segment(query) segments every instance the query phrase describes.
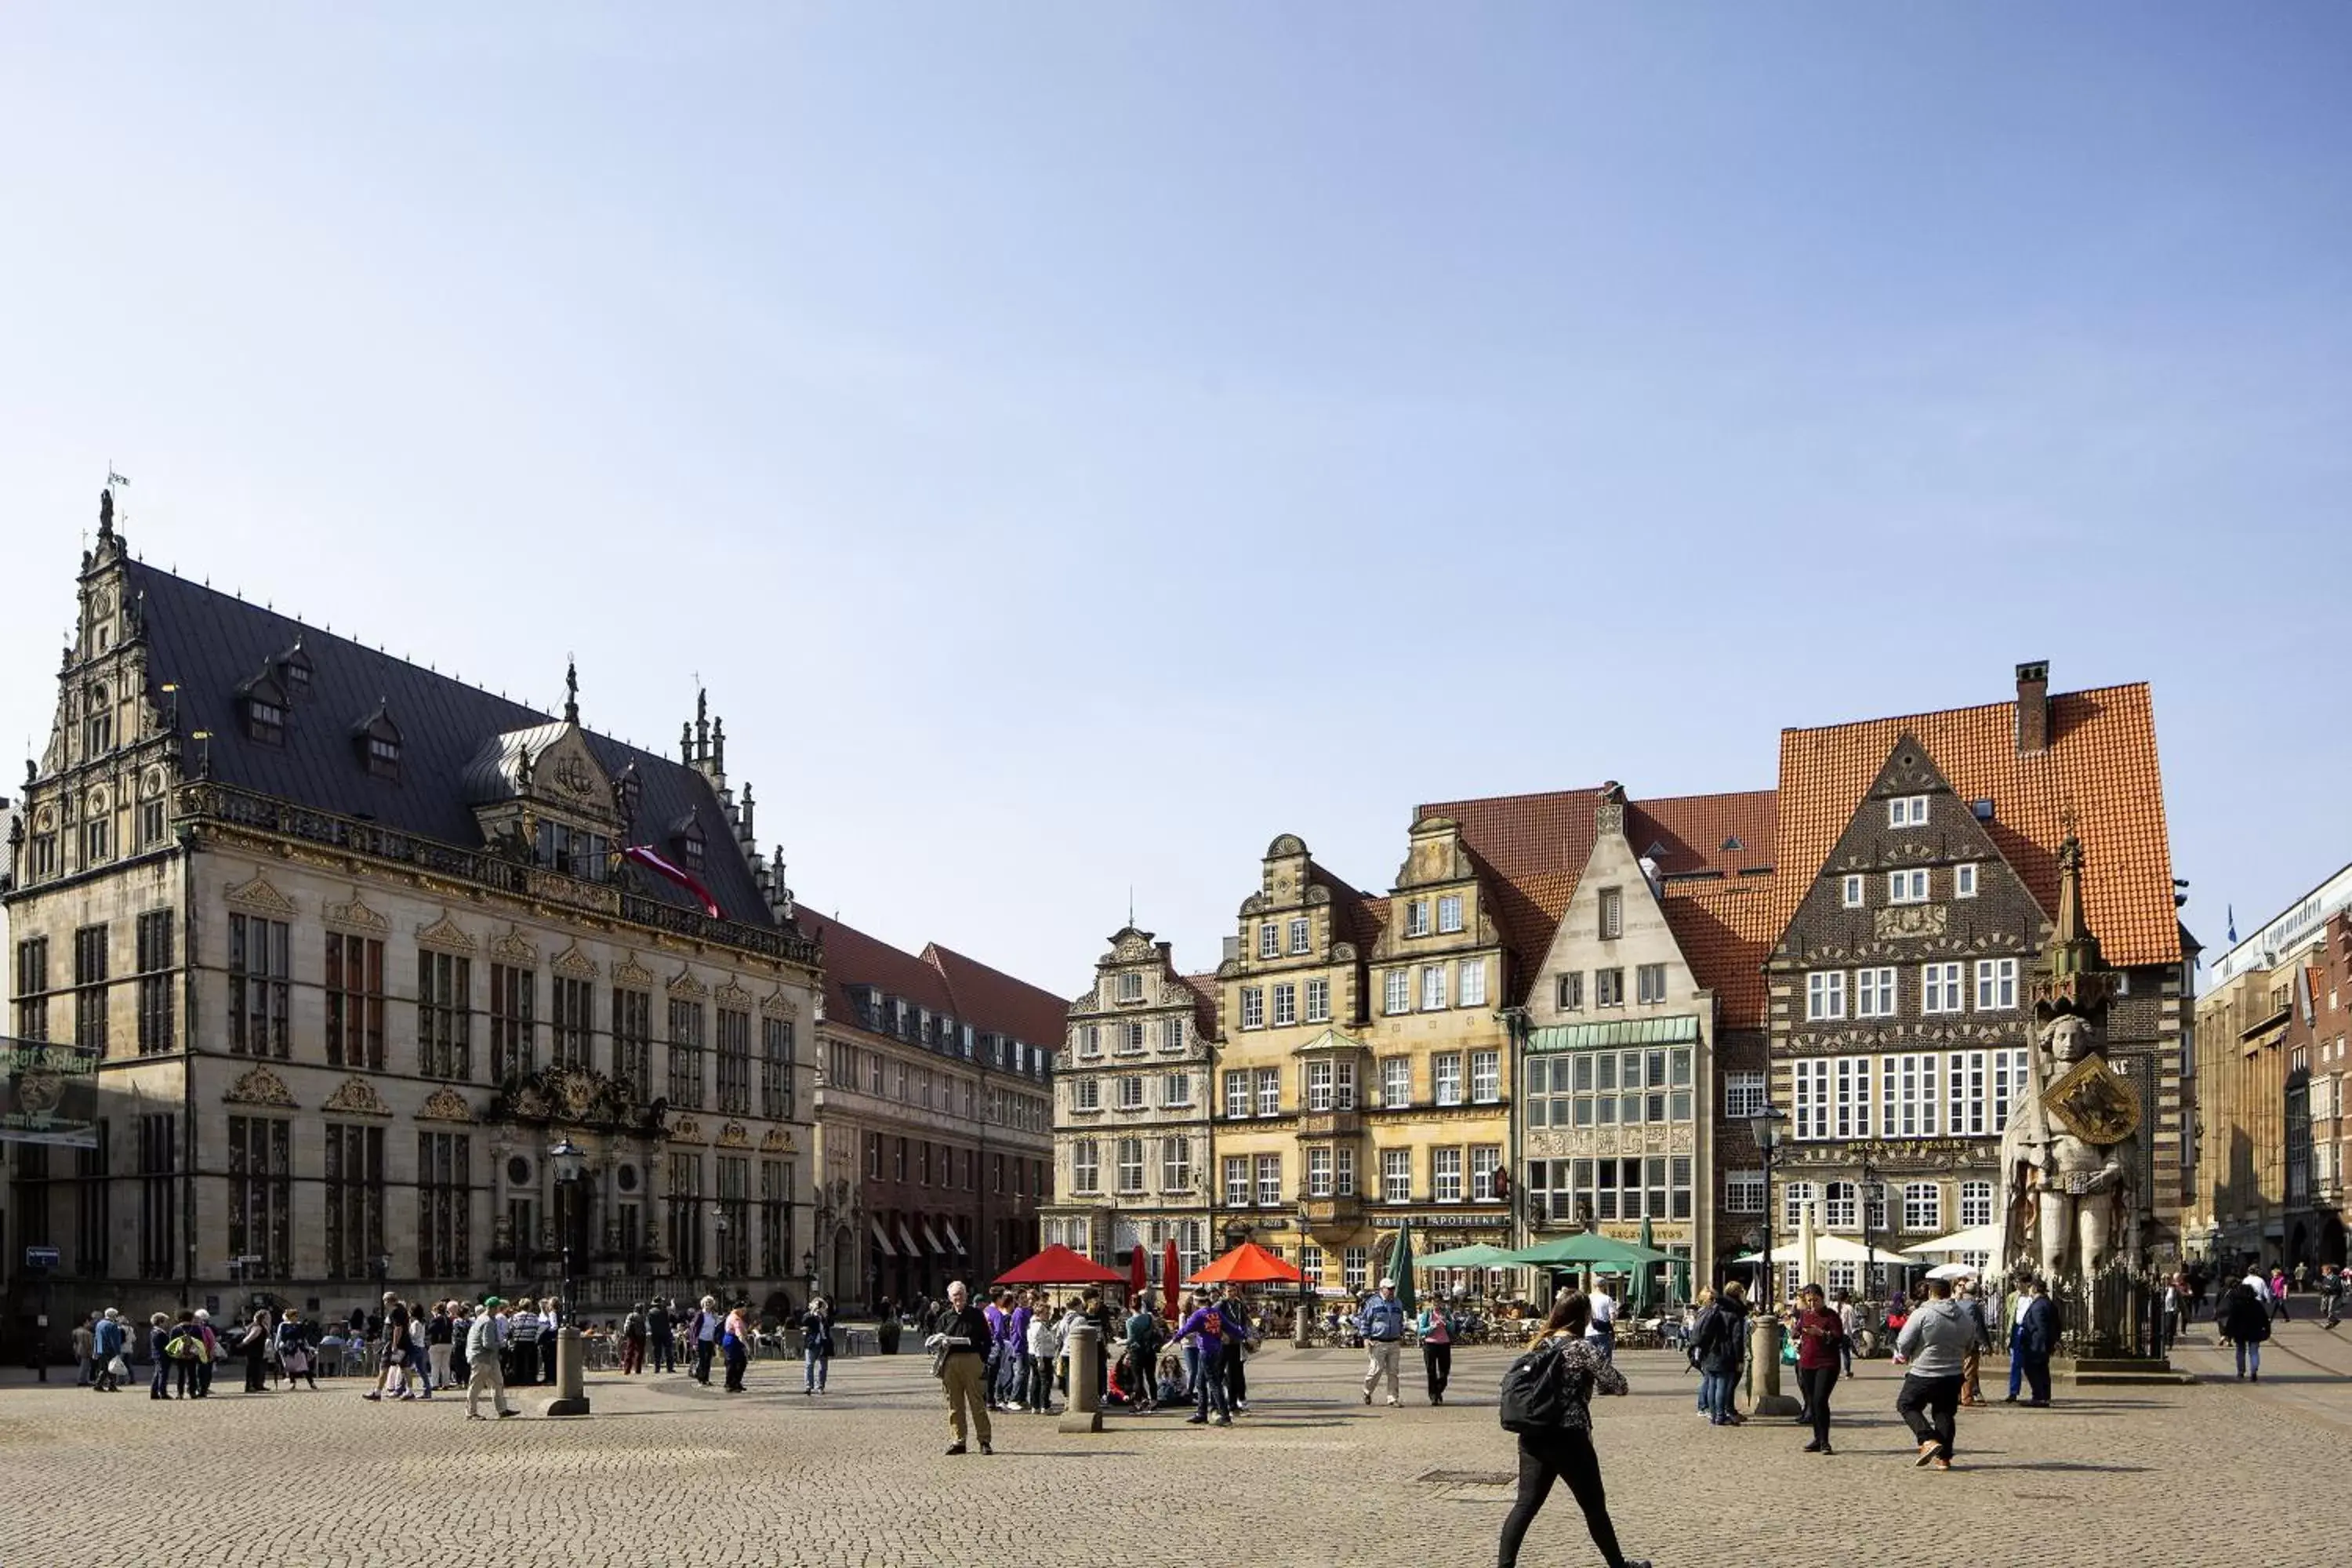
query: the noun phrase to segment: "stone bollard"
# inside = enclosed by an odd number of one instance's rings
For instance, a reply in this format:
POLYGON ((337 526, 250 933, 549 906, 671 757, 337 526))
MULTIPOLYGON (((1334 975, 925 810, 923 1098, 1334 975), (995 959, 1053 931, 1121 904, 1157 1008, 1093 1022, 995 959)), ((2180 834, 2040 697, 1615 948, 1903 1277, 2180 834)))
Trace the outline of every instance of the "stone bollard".
POLYGON ((549 1416, 584 1416, 591 1414, 591 1403, 584 1392, 584 1343, 578 1327, 567 1325, 557 1331, 556 1376, 556 1397, 542 1403, 541 1415, 549 1416))
POLYGON ((1780 1325, 1776 1319, 1765 1313, 1751 1324, 1750 1367, 1751 1415, 1760 1417, 1794 1417, 1801 1408, 1797 1400, 1780 1392, 1780 1325))
POLYGON ((1082 1319, 1070 1331, 1067 1342, 1069 1397, 1057 1428, 1064 1433, 1098 1433, 1103 1429, 1098 1394, 1098 1365, 1103 1348, 1099 1329, 1090 1321, 1082 1319))

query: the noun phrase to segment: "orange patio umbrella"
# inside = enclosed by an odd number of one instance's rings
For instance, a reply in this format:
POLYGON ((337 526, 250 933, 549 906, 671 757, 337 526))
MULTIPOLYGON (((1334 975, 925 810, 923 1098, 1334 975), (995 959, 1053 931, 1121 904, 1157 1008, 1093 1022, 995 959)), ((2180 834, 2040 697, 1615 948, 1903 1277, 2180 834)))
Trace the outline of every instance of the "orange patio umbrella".
POLYGON ((1298 1284, 1303 1279, 1301 1272, 1254 1242, 1244 1241, 1187 1279, 1187 1284, 1221 1284, 1229 1282, 1244 1284, 1277 1283, 1298 1284))

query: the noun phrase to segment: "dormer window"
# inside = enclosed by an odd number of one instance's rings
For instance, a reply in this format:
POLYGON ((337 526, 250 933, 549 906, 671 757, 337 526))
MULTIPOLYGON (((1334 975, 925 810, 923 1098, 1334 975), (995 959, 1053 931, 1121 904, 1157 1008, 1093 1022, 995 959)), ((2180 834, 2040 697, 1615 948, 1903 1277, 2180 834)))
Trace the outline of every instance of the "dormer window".
POLYGON ((625 826, 633 826, 636 817, 642 793, 642 783, 635 765, 632 761, 614 781, 614 805, 625 826))
POLYGON ((703 870, 706 841, 696 813, 688 812, 672 824, 672 840, 685 868, 698 875, 703 870))
POLYGON ((311 694, 313 666, 298 637, 295 644, 279 656, 275 667, 278 678, 289 703, 299 703, 311 694))
POLYGON ((402 731, 389 716, 385 707, 381 703, 374 711, 354 727, 352 736, 361 760, 371 775, 394 781, 400 779, 404 736, 402 731))
POLYGON ((274 746, 282 745, 287 719, 287 699, 284 689, 268 667, 238 687, 236 696, 240 718, 247 738, 261 743, 274 746))

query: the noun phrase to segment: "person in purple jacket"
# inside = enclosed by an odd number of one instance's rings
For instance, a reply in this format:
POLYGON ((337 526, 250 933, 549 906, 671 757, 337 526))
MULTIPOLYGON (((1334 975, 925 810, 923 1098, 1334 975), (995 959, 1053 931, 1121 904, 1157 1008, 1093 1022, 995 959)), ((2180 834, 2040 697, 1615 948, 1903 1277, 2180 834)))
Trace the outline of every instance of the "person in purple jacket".
POLYGON ((1004 1407, 1015 1413, 1026 1411, 1032 1402, 1029 1384, 1032 1368, 1025 1352, 1028 1327, 1034 1313, 1030 1292, 1024 1289, 1015 1293, 998 1342, 999 1396, 1004 1407))
POLYGON ((1224 1342, 1224 1319, 1204 1294, 1196 1292, 1187 1300, 1188 1314, 1176 1330, 1176 1338, 1190 1342, 1197 1352, 1198 1372, 1194 1377, 1196 1413, 1186 1418, 1187 1424, 1208 1424, 1211 1404, 1216 1405, 1215 1426, 1230 1426, 1232 1420, 1223 1377, 1220 1374, 1224 1342))
POLYGON ((1000 1411, 1003 1405, 999 1394, 999 1377, 1006 1328, 1009 1318, 1003 1304, 1008 1292, 1003 1287, 992 1287, 982 1311, 989 1331, 989 1342, 986 1347, 982 1387, 987 1410, 1000 1411))

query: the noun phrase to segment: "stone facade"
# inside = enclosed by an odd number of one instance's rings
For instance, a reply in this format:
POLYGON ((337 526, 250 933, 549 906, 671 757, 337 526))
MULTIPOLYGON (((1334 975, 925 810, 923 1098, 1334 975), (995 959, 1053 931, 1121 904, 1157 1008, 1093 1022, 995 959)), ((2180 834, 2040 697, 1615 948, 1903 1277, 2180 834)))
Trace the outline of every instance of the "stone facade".
POLYGON ((11 1028, 101 1052, 99 1149, 10 1149, 15 1241, 43 1234, 61 1247, 58 1305, 272 1300, 339 1313, 389 1285, 409 1294, 551 1292, 569 1273, 584 1305, 612 1308, 659 1286, 769 1298, 803 1279, 814 1168, 809 1054, 820 953, 794 927, 781 872, 752 851, 750 787, 739 805, 723 774, 723 726, 690 725, 681 763, 635 752, 582 728, 575 700, 554 720, 144 567, 106 527, 80 577, 78 637, 65 658, 56 730, 27 786, 28 825, 14 857, 11 1028), (652 837, 698 868, 719 916, 619 863, 618 847, 652 837), (564 1140, 583 1156, 581 1180, 560 1184, 548 1152, 564 1140))
POLYGON ((1145 1248, 1147 1279, 1164 1289, 1164 1244, 1176 1242, 1181 1280, 1214 1256, 1215 1239, 1210 1187, 1216 1026, 1213 976, 1187 977, 1175 969, 1171 947, 1130 924, 1114 935, 1096 966, 1096 984, 1069 1005, 1067 1033, 1055 1074, 1055 1202, 1043 1213, 1042 1241, 1065 1245, 1108 1265, 1118 1265, 1134 1247, 1145 1248))
POLYGON ((1714 1154, 1717 997, 1694 971, 1668 921, 1654 866, 1645 866, 1626 836, 1624 791, 1612 787, 1597 797, 1594 845, 1527 999, 1527 1057, 1521 1067, 1520 1182, 1533 1231, 1592 1228, 1623 1240, 1647 1242, 1696 1263, 1694 1277, 1706 1274, 1715 1255, 1714 1154))

